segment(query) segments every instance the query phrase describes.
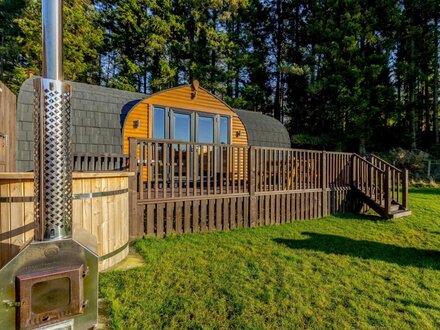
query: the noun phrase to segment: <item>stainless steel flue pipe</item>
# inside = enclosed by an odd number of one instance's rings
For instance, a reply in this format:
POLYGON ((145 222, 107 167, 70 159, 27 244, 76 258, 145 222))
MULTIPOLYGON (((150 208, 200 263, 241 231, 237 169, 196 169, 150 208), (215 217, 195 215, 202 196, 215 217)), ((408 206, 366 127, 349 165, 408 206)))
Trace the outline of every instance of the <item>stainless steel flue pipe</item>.
POLYGON ((63 81, 63 49, 62 12, 62 0, 42 0, 42 54, 43 58, 42 63, 42 76, 45 78, 63 81))
POLYGON ((42 64, 42 78, 34 79, 34 130, 35 134, 34 141, 34 211, 37 227, 35 233, 35 240, 50 240, 70 238, 72 231, 72 203, 71 199, 72 191, 71 144, 71 111, 70 106, 71 86, 63 82, 62 0, 42 0, 42 47, 43 51, 42 64))

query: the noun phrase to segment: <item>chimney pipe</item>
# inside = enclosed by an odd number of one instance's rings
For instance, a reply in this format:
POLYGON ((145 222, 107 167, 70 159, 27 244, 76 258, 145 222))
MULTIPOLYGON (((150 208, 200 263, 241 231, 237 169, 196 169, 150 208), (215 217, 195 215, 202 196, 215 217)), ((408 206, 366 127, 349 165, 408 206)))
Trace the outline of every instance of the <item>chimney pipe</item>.
POLYGON ((36 223, 35 239, 41 241, 71 238, 72 228, 72 179, 71 156, 71 112, 70 108, 71 86, 63 82, 62 39, 62 0, 42 0, 42 47, 43 51, 42 78, 34 80, 34 206, 34 212, 36 223))
POLYGON ((63 53, 62 48, 63 42, 62 19, 62 0, 43 0, 42 4, 42 74, 43 78, 58 80, 63 80, 63 53))

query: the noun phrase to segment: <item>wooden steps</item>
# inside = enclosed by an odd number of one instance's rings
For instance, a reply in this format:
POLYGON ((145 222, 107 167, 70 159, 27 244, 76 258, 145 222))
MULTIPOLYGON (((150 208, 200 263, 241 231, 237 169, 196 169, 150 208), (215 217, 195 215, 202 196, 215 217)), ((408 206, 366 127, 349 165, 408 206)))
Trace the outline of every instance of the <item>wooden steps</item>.
POLYGON ((409 210, 397 210, 399 211, 391 212, 389 215, 390 218, 399 218, 411 215, 413 213, 409 210))
POLYGON ((352 177, 352 189, 358 196, 360 200, 376 212, 382 217, 387 219, 404 217, 411 214, 408 208, 408 171, 399 169, 374 155, 363 157, 353 154, 352 177))
POLYGON ((395 218, 399 218, 411 215, 411 211, 406 209, 401 205, 395 201, 391 201, 391 203, 388 213, 381 205, 358 189, 355 190, 359 198, 372 209, 376 212, 382 217, 388 219, 395 218))

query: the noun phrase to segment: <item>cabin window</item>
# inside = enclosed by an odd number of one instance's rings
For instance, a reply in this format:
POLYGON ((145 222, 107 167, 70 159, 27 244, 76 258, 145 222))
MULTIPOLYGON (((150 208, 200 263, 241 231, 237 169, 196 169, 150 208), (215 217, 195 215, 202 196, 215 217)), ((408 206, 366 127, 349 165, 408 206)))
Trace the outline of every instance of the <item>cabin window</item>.
POLYGON ((171 139, 179 141, 190 142, 197 141, 195 142, 214 144, 230 144, 230 117, 195 111, 189 111, 157 106, 153 106, 153 128, 152 137, 156 139, 171 139))
POLYGON ((220 140, 219 143, 222 144, 229 144, 229 118, 225 116, 220 116, 219 139, 220 140))
POLYGON ((165 108, 158 107, 154 107, 153 118, 153 138, 160 139, 165 139, 166 137, 166 123, 165 125, 166 119, 166 112, 165 108))
POLYGON ((174 140, 183 141, 191 141, 191 115, 190 113, 178 112, 174 112, 173 121, 174 121, 173 130, 173 138, 174 140))
POLYGON ((206 143, 214 143, 214 117, 210 116, 198 115, 197 126, 197 142, 206 143))

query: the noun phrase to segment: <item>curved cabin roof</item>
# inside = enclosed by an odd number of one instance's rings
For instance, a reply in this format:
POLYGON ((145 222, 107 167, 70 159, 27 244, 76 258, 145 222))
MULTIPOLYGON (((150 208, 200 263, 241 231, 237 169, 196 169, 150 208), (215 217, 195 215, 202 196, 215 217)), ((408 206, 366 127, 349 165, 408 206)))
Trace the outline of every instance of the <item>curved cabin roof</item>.
MULTIPOLYGON (((146 97, 146 94, 132 92, 75 82, 69 82, 72 87, 71 105, 72 117, 72 152, 77 153, 122 153, 122 117, 123 109, 131 108, 134 100, 140 100, 146 97)), ((22 85, 17 100, 16 141, 16 165, 17 171, 27 171, 32 170, 33 166, 33 78, 29 78, 22 85)))
POLYGON ((288 132, 283 124, 273 117, 262 114, 263 113, 244 110, 234 109, 246 127, 249 145, 254 146, 279 147, 280 148, 290 148, 291 146, 290 138, 288 132))

